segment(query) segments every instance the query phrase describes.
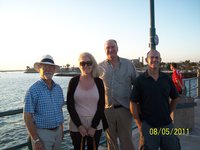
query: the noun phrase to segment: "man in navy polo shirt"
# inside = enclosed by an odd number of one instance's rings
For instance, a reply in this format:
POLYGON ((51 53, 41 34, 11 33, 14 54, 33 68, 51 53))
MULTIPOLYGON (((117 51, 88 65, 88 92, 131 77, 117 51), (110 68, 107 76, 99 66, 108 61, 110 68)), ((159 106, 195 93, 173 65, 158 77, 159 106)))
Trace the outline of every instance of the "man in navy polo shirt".
POLYGON ((179 150, 180 146, 178 137, 174 133, 174 129, 170 115, 175 109, 177 103, 179 99, 179 95, 170 77, 166 74, 160 71, 159 67, 161 62, 160 53, 156 50, 152 50, 147 53, 146 61, 148 65, 148 69, 136 79, 135 87, 132 93, 130 106, 131 112, 134 118, 139 130, 140 134, 140 139, 139 148, 147 150, 156 150, 160 147, 161 150, 179 150))
POLYGON ((63 92, 60 86, 52 80, 53 75, 55 71, 59 69, 59 66, 54 64, 53 58, 49 54, 42 57, 41 61, 34 64, 34 68, 40 75, 41 79, 36 82, 30 87, 26 93, 24 103, 24 120, 29 134, 31 138, 32 146, 34 150, 56 150, 60 149, 62 139, 63 135, 63 124, 64 120, 62 108, 64 104, 64 99, 63 92))

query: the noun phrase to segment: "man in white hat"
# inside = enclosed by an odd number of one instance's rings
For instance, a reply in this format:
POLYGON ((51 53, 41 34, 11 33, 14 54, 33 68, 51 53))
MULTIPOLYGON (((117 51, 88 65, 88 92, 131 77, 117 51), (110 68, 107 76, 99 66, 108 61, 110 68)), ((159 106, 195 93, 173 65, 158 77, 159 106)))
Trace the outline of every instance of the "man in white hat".
POLYGON ((63 92, 60 86, 52 80, 53 75, 55 71, 59 69, 59 66, 54 64, 54 59, 50 55, 46 55, 42 57, 41 61, 34 64, 34 68, 40 75, 41 79, 36 82, 30 87, 26 93, 25 97, 24 110, 24 120, 32 142, 32 146, 34 150, 56 150, 60 149, 63 135, 63 124, 64 120, 62 108, 64 104, 64 99, 63 92))

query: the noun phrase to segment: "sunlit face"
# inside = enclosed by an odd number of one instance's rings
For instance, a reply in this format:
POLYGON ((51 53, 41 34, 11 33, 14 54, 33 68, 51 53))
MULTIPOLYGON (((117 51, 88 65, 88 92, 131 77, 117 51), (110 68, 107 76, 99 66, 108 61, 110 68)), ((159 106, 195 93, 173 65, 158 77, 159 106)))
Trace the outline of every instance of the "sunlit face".
POLYGON ((108 61, 109 60, 110 60, 114 59, 118 57, 117 55, 118 49, 117 43, 115 41, 109 40, 111 41, 107 41, 104 46, 104 49, 106 53, 108 61))
POLYGON ((43 79, 48 80, 52 79, 55 72, 55 66, 51 65, 44 64, 40 64, 39 69, 40 77, 43 79))
POLYGON ((156 69, 160 67, 161 58, 160 57, 160 53, 156 50, 151 50, 148 54, 146 59, 146 63, 147 62, 149 67, 153 69, 156 69))
POLYGON ((79 60, 79 67, 81 71, 82 75, 84 75, 91 74, 93 65, 93 63, 90 59, 89 57, 85 56, 83 58, 82 56, 79 60))
POLYGON ((172 64, 170 64, 170 69, 173 70, 174 70, 174 66, 173 68, 172 64))

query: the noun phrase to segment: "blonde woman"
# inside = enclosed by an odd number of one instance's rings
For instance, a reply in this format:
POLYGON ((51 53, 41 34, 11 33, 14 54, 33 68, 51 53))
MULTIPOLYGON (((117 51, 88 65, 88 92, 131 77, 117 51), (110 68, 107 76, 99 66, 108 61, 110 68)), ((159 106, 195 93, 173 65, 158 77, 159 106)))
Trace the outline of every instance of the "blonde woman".
POLYGON ((98 147, 103 127, 105 130, 108 126, 105 117, 104 113, 105 97, 105 92, 103 82, 99 77, 98 66, 96 61, 90 53, 85 52, 80 55, 78 60, 79 62, 79 67, 81 71, 81 75, 72 78, 69 83, 68 87, 67 98, 67 107, 70 117, 70 121, 69 126, 70 134, 74 148, 76 150, 84 149, 85 142, 87 141, 87 146, 89 150, 98 149, 98 147), (94 147, 95 144, 95 149, 94 147))

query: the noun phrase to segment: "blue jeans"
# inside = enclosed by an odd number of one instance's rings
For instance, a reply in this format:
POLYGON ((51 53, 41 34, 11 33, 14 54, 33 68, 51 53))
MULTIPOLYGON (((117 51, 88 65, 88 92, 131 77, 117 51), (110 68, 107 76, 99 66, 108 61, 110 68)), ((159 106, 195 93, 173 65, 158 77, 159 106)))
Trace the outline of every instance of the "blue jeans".
POLYGON ((169 124, 162 127, 155 127, 157 128, 150 126, 146 121, 142 122, 142 135, 140 141, 142 141, 143 139, 144 143, 142 147, 142 144, 139 146, 144 148, 141 149, 148 150, 158 150, 159 147, 162 150, 179 150, 181 149, 178 137, 176 135, 175 136, 173 131, 174 127, 173 124, 169 124))

